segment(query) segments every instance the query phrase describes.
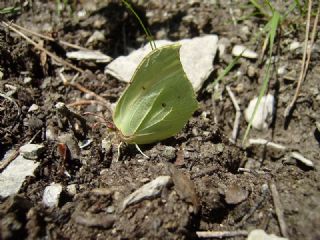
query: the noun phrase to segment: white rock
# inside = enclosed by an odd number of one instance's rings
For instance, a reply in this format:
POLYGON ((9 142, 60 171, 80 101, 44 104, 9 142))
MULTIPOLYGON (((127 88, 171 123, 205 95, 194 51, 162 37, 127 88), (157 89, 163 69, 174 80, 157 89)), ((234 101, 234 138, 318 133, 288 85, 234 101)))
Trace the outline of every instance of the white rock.
POLYGON ((288 240, 287 238, 279 237, 273 234, 268 235, 270 234, 265 233, 265 231, 261 229, 253 229, 249 234, 247 238, 247 240, 288 240))
POLYGON ((0 71, 0 80, 2 80, 3 76, 4 75, 2 71, 0 71))
POLYGON ((69 195, 74 196, 77 192, 77 188, 76 184, 71 184, 67 186, 66 189, 69 195))
POLYGON ((23 156, 23 157, 27 159, 36 160, 38 159, 40 154, 44 151, 44 145, 40 144, 26 144, 21 147, 20 147, 19 151, 23 156))
POLYGON ((86 43, 87 44, 89 44, 96 41, 100 41, 102 42, 106 40, 105 37, 104 33, 101 31, 95 31, 89 38, 86 43))
POLYGON ((39 110, 39 106, 36 104, 32 104, 28 110, 28 112, 33 112, 39 110))
POLYGON ((170 176, 160 176, 158 177, 152 181, 144 185, 132 193, 127 197, 124 199, 122 205, 122 209, 125 209, 126 207, 127 206, 141 201, 147 199, 154 197, 156 197, 161 191, 169 182, 171 178, 170 176))
POLYGON ((20 155, 12 161, 0 174, 0 196, 4 198, 13 194, 16 194, 20 189, 24 181, 27 176, 33 176, 33 174, 36 169, 39 165, 39 163, 34 161, 25 159, 22 155, 20 155))
POLYGON ((299 42, 296 41, 292 42, 289 46, 289 50, 292 51, 293 51, 299 48, 300 46, 301 48, 301 44, 299 42))
POLYGON ((232 55, 238 57, 236 56, 240 56, 242 53, 242 57, 252 59, 256 59, 258 58, 258 54, 254 51, 253 51, 242 45, 235 45, 232 50, 232 55))
POLYGON ((25 85, 26 84, 27 84, 31 82, 32 80, 32 78, 30 77, 25 77, 23 81, 25 85))
POLYGON ((230 40, 227 38, 220 38, 218 42, 219 57, 222 57, 224 54, 225 56, 226 50, 230 45, 230 40))
POLYGON ((298 160, 302 163, 309 167, 312 167, 313 169, 314 165, 313 162, 310 160, 304 157, 304 156, 297 152, 291 152, 291 157, 292 157, 298 160))
MULTIPOLYGON (((263 130, 263 129, 267 129, 272 122, 274 114, 274 96, 270 94, 266 95, 268 96, 263 96, 261 100, 257 110, 254 118, 252 122, 252 126, 256 129, 263 130)), ((254 111, 254 109, 258 99, 258 97, 255 97, 255 98, 251 100, 246 110, 245 111, 245 118, 248 123, 254 111)))
POLYGON ((285 65, 280 67, 277 69, 277 74, 280 76, 282 76, 287 73, 287 66, 285 65))
MULTIPOLYGON (((182 45, 180 52, 180 59, 185 72, 192 84, 195 91, 199 91, 205 81, 213 70, 213 61, 215 57, 218 45, 218 37, 215 35, 206 35, 208 36, 198 37, 191 39, 184 39, 179 41, 182 45)), ((148 44, 143 47, 134 51, 127 56, 121 56, 117 58, 108 65, 105 70, 105 73, 109 74, 121 81, 129 82, 142 59, 151 51, 150 44, 148 44)), ((154 42, 158 48, 159 47, 175 43, 167 40, 158 40, 154 42)))
POLYGON ((101 62, 106 63, 111 61, 112 59, 112 58, 104 54, 99 51, 91 50, 93 51, 87 50, 78 50, 80 51, 67 52, 67 57, 71 59, 84 60, 93 60, 97 62, 101 62))
POLYGON ((50 207, 57 207, 59 203, 61 192, 62 194, 62 185, 57 183, 53 183, 51 184, 45 188, 43 195, 42 201, 45 206, 50 207))

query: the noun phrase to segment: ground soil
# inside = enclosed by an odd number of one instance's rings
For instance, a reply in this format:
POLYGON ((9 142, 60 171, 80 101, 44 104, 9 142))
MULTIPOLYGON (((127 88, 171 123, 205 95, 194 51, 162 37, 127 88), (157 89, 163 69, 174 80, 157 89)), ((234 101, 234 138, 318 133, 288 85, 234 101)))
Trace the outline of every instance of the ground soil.
MULTIPOLYGON (((265 60, 257 61, 242 59, 223 81, 215 93, 208 92, 206 87, 231 61, 231 47, 235 44, 248 44, 260 54, 263 38, 252 43, 251 39, 266 22, 264 17, 253 15, 255 8, 246 1, 183 1, 155 1, 134 1, 133 5, 156 39, 169 39, 174 40, 208 34, 216 34, 227 43, 226 52, 215 59, 215 70, 198 95, 200 106, 183 130, 175 136, 162 142, 141 147, 143 152, 151 158, 146 160, 133 146, 122 147, 120 157, 118 153, 118 141, 102 124, 94 128, 90 128, 98 119, 82 114, 89 111, 102 114, 108 120, 112 119, 106 107, 98 104, 80 105, 69 108, 85 119, 85 124, 68 119, 56 110, 55 104, 59 102, 70 104, 83 100, 96 100, 73 87, 64 85, 58 73, 61 65, 43 54, 33 46, 6 28, 0 26, 0 65, 3 76, 0 82, 0 93, 6 93, 14 89, 12 97, 21 110, 20 116, 13 102, 0 96, 0 154, 2 158, 7 151, 17 149, 32 139, 32 143, 43 143, 46 149, 39 160, 40 164, 33 177, 28 177, 17 195, 0 200, 1 239, 197 239, 196 231, 225 231, 263 229, 267 232, 282 236, 271 192, 263 189, 273 183, 277 186, 290 239, 320 239, 320 217, 319 132, 315 123, 320 120, 319 50, 320 43, 317 39, 308 73, 289 124, 285 122, 283 116, 284 109, 293 97, 301 65, 302 50, 289 51, 288 46, 293 41, 304 42, 305 16, 297 11, 291 14, 282 25, 280 43, 276 54, 279 59, 276 66, 286 66, 287 74, 280 76, 273 74, 267 91, 276 96, 276 117, 270 128, 264 131, 251 130, 249 138, 261 138, 281 144, 300 153, 314 162, 315 168, 309 168, 293 159, 284 151, 262 146, 242 146, 241 143, 247 124, 242 116, 240 123, 239 138, 235 145, 228 140, 232 133, 235 110, 225 88, 226 84, 230 86, 243 110, 258 92, 262 83, 265 60), (141 186, 161 175, 171 175, 172 183, 163 190, 159 196, 145 200, 121 209, 122 200, 141 186), (59 206, 50 208, 43 206, 42 199, 44 188, 54 182, 62 184, 63 188, 59 206), (65 161, 61 155, 61 141, 49 136, 65 134, 80 144, 89 139, 92 143, 80 150, 68 143, 69 153, 65 161), (243 192, 248 195, 241 201, 233 203, 228 198, 243 192), (32 104, 37 104, 41 109, 31 112, 27 112, 32 104), (238 171, 239 167, 254 169, 250 174, 238 171), (71 185, 76 188, 76 193, 69 190, 71 185), (102 148, 102 139, 106 139, 102 148)), ((3 17, 29 29, 84 47, 99 50, 113 57, 123 55, 147 42, 145 36, 134 16, 119 1, 82 1, 69 5, 58 14, 55 1, 30 1, 29 5, 23 6, 19 14, 10 14, 3 17), (105 40, 87 43, 88 38, 97 30, 103 32, 105 40), (85 17, 78 15, 81 10, 85 17)), ((75 80, 76 82, 105 98, 110 104, 115 102, 126 85, 104 73, 105 64, 80 61, 71 63, 86 71, 75 80)), ((63 58, 69 49, 57 42, 43 41, 43 47, 63 58)), ((75 76, 76 71, 66 68, 64 74, 69 79, 75 76)), ((288 7, 281 2, 275 6, 283 11, 288 7)), ((232 239, 246 239, 242 235, 232 239)))

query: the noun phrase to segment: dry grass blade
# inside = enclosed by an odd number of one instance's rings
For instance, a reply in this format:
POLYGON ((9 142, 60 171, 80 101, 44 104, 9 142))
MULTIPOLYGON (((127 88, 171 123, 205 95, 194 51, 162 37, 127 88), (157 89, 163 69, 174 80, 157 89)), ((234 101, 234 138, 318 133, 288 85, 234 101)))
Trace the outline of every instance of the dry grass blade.
POLYGON ((79 46, 71 43, 69 43, 65 41, 57 39, 44 35, 40 33, 38 33, 26 28, 14 23, 10 23, 10 25, 23 31, 27 33, 49 41, 55 42, 56 41, 62 45, 64 45, 71 48, 82 50, 87 51, 85 50, 89 51, 89 49, 82 47, 79 46))
POLYGON ((30 43, 36 48, 44 52, 53 59, 58 62, 75 70, 81 73, 83 73, 85 72, 81 69, 66 61, 50 52, 46 49, 41 46, 34 41, 23 33, 14 27, 9 24, 9 23, 2 21, 1 24, 6 27, 7 27, 11 30, 16 33, 30 43))
POLYGON ((306 30, 304 46, 304 50, 302 62, 300 75, 298 81, 297 87, 294 96, 292 100, 285 110, 284 113, 285 120, 288 121, 288 119, 291 115, 300 91, 301 87, 302 84, 306 76, 306 75, 310 61, 312 49, 316 35, 317 31, 317 27, 319 16, 320 9, 320 5, 318 5, 318 8, 317 13, 315 18, 311 35, 310 45, 308 48, 308 42, 309 36, 312 6, 312 0, 310 0, 308 4, 308 14, 307 19, 306 30))

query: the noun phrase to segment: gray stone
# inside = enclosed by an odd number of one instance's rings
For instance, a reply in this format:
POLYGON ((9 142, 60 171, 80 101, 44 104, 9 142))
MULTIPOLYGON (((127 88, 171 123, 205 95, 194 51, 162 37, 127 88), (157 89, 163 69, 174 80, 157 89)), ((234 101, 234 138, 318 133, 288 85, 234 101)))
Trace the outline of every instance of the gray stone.
POLYGON ((43 195, 42 201, 45 206, 50 207, 57 207, 59 203, 61 192, 62 194, 62 185, 57 183, 53 183, 51 184, 45 188, 43 195))
POLYGON ((236 56, 240 56, 240 55, 245 58, 253 59, 257 59, 258 58, 258 54, 255 52, 242 45, 235 45, 232 50, 232 55, 238 57, 236 56))
POLYGON ((66 189, 68 193, 70 196, 74 196, 77 192, 77 189, 76 184, 71 184, 67 186, 66 189))
POLYGON ((288 240, 287 238, 279 237, 273 234, 267 234, 264 230, 260 229, 253 229, 249 234, 247 238, 247 240, 288 240))
POLYGON ((39 106, 36 104, 32 104, 28 110, 28 112, 34 112, 38 110, 39 110, 39 106))
POLYGON ((248 191, 239 186, 234 184, 234 185, 231 186, 227 188, 227 189, 225 192, 225 200, 227 204, 238 204, 247 199, 248 195, 248 191))
MULTIPOLYGON (((274 108, 275 103, 274 96, 270 94, 267 95, 262 97, 252 122, 252 126, 256 129, 261 130, 267 129, 272 122, 274 114, 274 108)), ((254 111, 256 103, 257 103, 259 97, 255 97, 255 98, 251 100, 248 106, 245 111, 245 118, 247 122, 249 122, 254 111)))
POLYGON ((37 160, 42 152, 44 151, 44 145, 40 144, 26 144, 21 147, 20 147, 19 151, 22 155, 24 158, 33 160, 37 160))
POLYGON ((137 203, 143 200, 152 198, 158 196, 163 188, 169 184, 171 177, 169 176, 160 176, 158 177, 152 181, 144 185, 132 193, 123 200, 122 205, 122 209, 124 209, 129 205, 137 203))
POLYGON ((87 50, 78 50, 80 51, 67 52, 66 56, 71 59, 82 60, 89 60, 93 61, 106 63, 111 61, 112 59, 112 58, 104 54, 99 51, 97 51, 91 50, 93 51, 87 50))
MULTIPOLYGON (((180 58, 183 68, 192 84, 195 91, 200 90, 204 82, 209 76, 213 70, 213 61, 215 57, 218 46, 218 37, 215 35, 208 35, 206 36, 198 37, 191 39, 185 39, 178 41, 182 46, 180 50, 180 58)), ((109 74, 121 81, 128 82, 130 81, 136 69, 144 57, 151 51, 150 44, 148 44, 143 47, 133 52, 127 56, 121 56, 117 58, 108 65, 105 70, 105 73, 109 74)), ((158 40, 154 42, 158 48, 159 47, 175 43, 167 40, 158 40)))
POLYGON ((15 194, 19 191, 24 181, 27 176, 33 176, 34 172, 39 165, 39 163, 34 161, 25 159, 22 155, 20 155, 12 161, 0 174, 0 196, 4 198, 5 197, 15 194))

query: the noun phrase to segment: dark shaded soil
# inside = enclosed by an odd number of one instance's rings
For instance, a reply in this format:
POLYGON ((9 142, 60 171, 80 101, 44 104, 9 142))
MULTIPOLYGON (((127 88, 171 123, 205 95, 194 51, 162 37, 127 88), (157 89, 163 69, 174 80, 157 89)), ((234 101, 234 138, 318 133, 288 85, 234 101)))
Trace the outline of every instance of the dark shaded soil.
MULTIPOLYGON (((278 46, 279 66, 285 65, 294 82, 283 76, 272 76, 268 91, 277 98, 276 120, 270 129, 262 132, 253 130, 249 137, 266 139, 286 146, 299 152, 314 162, 315 168, 311 169, 292 159, 283 151, 270 149, 263 146, 241 147, 241 141, 247 125, 242 116, 238 143, 234 144, 229 141, 236 112, 225 89, 225 85, 230 85, 243 111, 251 99, 258 94, 262 81, 264 63, 241 59, 239 64, 232 70, 219 87, 220 97, 207 91, 205 85, 199 95, 200 106, 183 131, 176 136, 156 144, 141 146, 143 152, 151 158, 146 160, 133 146, 122 147, 120 157, 118 153, 119 140, 102 125, 95 128, 90 128, 98 119, 82 114, 88 112, 102 113, 108 121, 112 118, 106 107, 98 104, 84 105, 69 108, 84 118, 87 123, 71 121, 56 110, 55 106, 59 101, 68 104, 93 98, 70 86, 65 86, 58 73, 60 66, 49 58, 43 61, 44 56, 39 51, 6 28, 0 27, 0 70, 3 74, 0 84, 0 93, 13 91, 12 98, 20 106, 20 116, 13 101, 0 97, 0 159, 10 150, 15 149, 33 139, 33 143, 43 143, 46 150, 40 158, 40 166, 33 177, 29 177, 18 194, 5 199, 0 199, 1 239, 197 239, 196 231, 248 230, 260 228, 269 233, 281 234, 270 190, 263 193, 262 187, 274 182, 279 192, 290 239, 320 239, 320 215, 319 134, 315 124, 320 119, 319 50, 320 42, 317 40, 308 74, 289 125, 285 125, 283 111, 294 94, 303 52, 288 50, 288 46, 293 40, 303 42, 305 17, 293 12, 283 27, 283 38, 278 46), (162 191, 160 196, 134 204, 122 210, 121 205, 124 198, 143 185, 161 175, 171 175, 172 183, 162 191), (54 182, 64 185, 59 207, 48 208, 41 204, 44 188, 54 182), (67 144, 70 152, 66 160, 61 157, 61 141, 48 138, 48 131, 57 136, 69 133, 77 144, 91 138, 92 143, 80 150, 67 144), (233 204, 228 201, 227 194, 234 188, 249 194, 242 202, 233 204), (250 167, 254 172, 248 173, 238 172, 239 167, 250 167), (36 104, 41 108, 33 112, 27 112, 32 104, 36 104), (248 74, 248 67, 254 68, 255 74, 248 74), (76 194, 69 191, 70 185, 75 186, 76 194), (102 139, 107 139, 106 143, 102 149, 102 139)), ((24 6, 19 14, 5 15, 10 20, 31 30, 43 33, 74 44, 92 49, 97 49, 113 57, 127 54, 130 49, 137 48, 145 43, 145 37, 135 17, 123 6, 116 1, 84 1, 80 4, 71 4, 58 15, 55 1, 47 3, 33 1, 33 5, 24 6), (103 31, 106 40, 86 43, 95 30, 103 31), (86 11, 86 17, 79 17, 79 11, 86 11)), ((215 61, 216 70, 206 84, 210 83, 231 60, 231 47, 235 44, 247 44, 253 36, 265 22, 262 17, 252 16, 234 24, 230 11, 237 20, 254 12, 254 7, 243 1, 229 5, 225 3, 214 4, 209 1, 134 1, 134 6, 156 39, 167 38, 173 40, 213 33, 230 41, 225 54, 215 61), (248 26, 249 34, 241 31, 248 26)), ((105 65, 85 62, 72 62, 86 72, 77 78, 76 82, 100 95, 111 103, 115 102, 126 85, 103 73, 105 65)), ((44 41, 42 46, 64 59, 68 49, 57 42, 44 41)), ((77 73, 67 68, 64 73, 69 80, 77 73)), ((260 52, 262 39, 253 46, 260 52)), ((233 239, 246 239, 240 236, 233 239)), ((278 4, 279 9, 286 8, 278 4)))

